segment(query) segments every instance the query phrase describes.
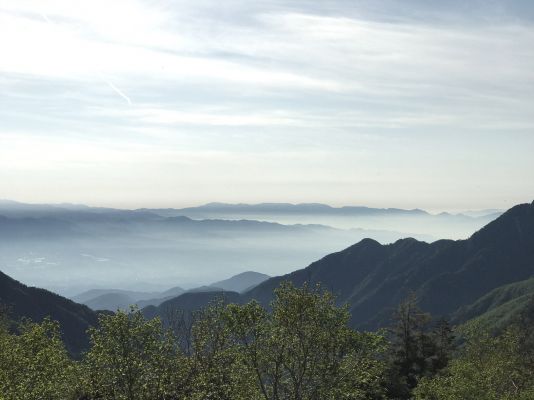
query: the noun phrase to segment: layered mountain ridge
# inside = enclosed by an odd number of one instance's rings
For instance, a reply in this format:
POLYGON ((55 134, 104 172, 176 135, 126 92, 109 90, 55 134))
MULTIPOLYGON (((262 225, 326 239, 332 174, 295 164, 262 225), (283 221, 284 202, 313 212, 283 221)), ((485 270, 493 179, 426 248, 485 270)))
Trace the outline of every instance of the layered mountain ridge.
MULTIPOLYGON (((283 281, 289 281, 298 286, 306 282, 320 285, 336 294, 339 304, 348 304, 352 315, 351 324, 356 328, 372 330, 388 325, 393 309, 411 292, 416 292, 422 308, 436 316, 450 317, 462 307, 468 306, 493 290, 502 286, 534 277, 534 203, 516 206, 465 240, 441 240, 431 243, 422 242, 412 238, 401 239, 391 244, 383 245, 373 239, 365 239, 341 251, 328 255, 304 268, 285 275, 271 278, 241 295, 231 294, 233 301, 243 303, 254 299, 268 306, 275 288, 283 281)), ((195 294, 188 294, 187 308, 194 308, 195 294)), ((205 304, 207 294, 203 293, 198 305, 205 304)), ((179 297, 172 300, 174 304, 181 304, 179 297)), ((221 293, 213 292, 211 297, 216 298, 221 293)), ((162 308, 168 307, 170 303, 164 302, 162 308)), ((150 314, 158 314, 153 309, 150 314)))
POLYGON ((303 269, 281 277, 272 278, 245 294, 245 299, 257 299, 264 303, 268 302, 273 289, 286 279, 300 286, 303 282, 320 283, 337 294, 339 303, 349 303, 353 326, 368 329, 375 329, 385 324, 393 308, 412 290, 418 295, 421 307, 435 315, 449 316, 460 307, 471 303, 497 287, 534 276, 534 203, 517 205, 464 241, 441 240, 429 244, 412 239, 402 239, 386 246, 370 239, 366 239, 340 252, 331 254, 303 269))

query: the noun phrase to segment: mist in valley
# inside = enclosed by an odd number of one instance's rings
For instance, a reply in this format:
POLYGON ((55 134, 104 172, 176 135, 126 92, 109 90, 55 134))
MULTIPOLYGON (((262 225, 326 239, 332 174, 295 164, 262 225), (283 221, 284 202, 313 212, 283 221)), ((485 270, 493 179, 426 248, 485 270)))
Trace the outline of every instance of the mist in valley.
POLYGON ((372 238, 384 244, 406 237, 411 237, 430 242, 442 237, 456 239, 466 237, 495 217, 494 213, 472 217, 465 215, 432 215, 420 210, 410 210, 355 208, 337 209, 322 205, 211 205, 186 209, 121 210, 70 205, 31 205, 12 202, 2 202, 0 210, 0 264, 6 273, 23 282, 55 291, 67 296, 73 296, 89 289, 108 288, 161 292, 176 285, 186 289, 209 284, 242 272, 251 270, 271 275, 281 275, 306 266, 327 254, 341 250, 365 238, 372 238))

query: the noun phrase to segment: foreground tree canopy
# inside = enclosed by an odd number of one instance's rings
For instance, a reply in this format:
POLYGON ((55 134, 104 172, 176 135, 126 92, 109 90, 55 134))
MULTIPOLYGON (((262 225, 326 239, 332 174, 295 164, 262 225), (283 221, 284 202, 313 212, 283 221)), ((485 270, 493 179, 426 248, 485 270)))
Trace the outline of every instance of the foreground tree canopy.
POLYGON ((337 307, 331 294, 317 286, 296 288, 285 282, 278 289, 269 310, 254 302, 244 305, 226 304, 222 300, 195 314, 172 313, 164 325, 159 319, 146 320, 138 309, 100 316, 99 326, 90 330, 91 347, 81 360, 72 360, 62 344, 58 323, 47 320, 39 324, 24 321, 13 330, 4 310, 0 312, 0 400, 61 399, 163 400, 174 399, 197 400, 250 400, 410 399, 534 399, 534 355, 532 343, 532 322, 525 318, 500 336, 474 334, 475 328, 469 333, 467 343, 453 359, 453 334, 446 322, 431 324, 429 316, 418 310, 415 297, 409 297, 394 314, 394 323, 389 333, 361 333, 348 328, 349 314, 346 307, 337 307))
POLYGON ((488 400, 505 400, 509 399, 526 400, 534 399, 534 297, 531 304, 520 316, 519 320, 499 336, 493 336, 485 332, 481 332, 476 323, 466 328, 467 343, 457 358, 451 361, 447 369, 433 377, 422 378, 414 392, 418 400, 463 400, 467 399, 488 400))

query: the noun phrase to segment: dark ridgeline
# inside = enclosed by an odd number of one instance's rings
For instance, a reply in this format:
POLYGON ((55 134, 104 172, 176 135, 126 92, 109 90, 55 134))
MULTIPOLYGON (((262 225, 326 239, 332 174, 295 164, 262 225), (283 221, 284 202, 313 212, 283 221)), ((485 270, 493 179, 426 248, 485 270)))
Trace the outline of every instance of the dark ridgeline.
POLYGON ((409 238, 385 246, 371 239, 366 239, 340 252, 331 254, 305 268, 280 277, 274 277, 245 293, 243 301, 255 299, 266 305, 270 300, 273 290, 283 281, 288 280, 299 286, 305 281, 320 283, 337 295, 339 303, 348 303, 352 316, 352 326, 364 329, 375 329, 386 325, 393 309, 412 291, 416 293, 422 309, 436 316, 449 316, 462 306, 470 304, 494 289, 507 284, 524 280, 534 276, 534 203, 515 206, 466 240, 440 240, 429 244, 409 238))
POLYGON ((99 316, 87 306, 82 305, 46 290, 27 286, 0 272, 0 303, 8 307, 11 319, 16 320, 27 318, 35 322, 40 322, 47 317, 59 322, 61 327, 62 337, 68 350, 75 357, 90 346, 86 332, 90 326, 95 326, 99 316))
POLYGON ((240 293, 249 290, 267 280, 271 277, 267 275, 253 271, 247 271, 242 273, 235 275, 227 279, 213 283, 209 286, 224 289, 222 290, 239 292, 240 293))
POLYGON ((181 295, 170 300, 165 301, 158 306, 148 306, 142 310, 145 317, 149 318, 160 317, 164 320, 166 319, 168 313, 174 310, 180 310, 187 313, 197 311, 208 306, 212 303, 219 300, 226 304, 233 303, 238 304, 242 302, 242 297, 236 292, 224 291, 220 290, 218 291, 214 291, 188 292, 181 295))

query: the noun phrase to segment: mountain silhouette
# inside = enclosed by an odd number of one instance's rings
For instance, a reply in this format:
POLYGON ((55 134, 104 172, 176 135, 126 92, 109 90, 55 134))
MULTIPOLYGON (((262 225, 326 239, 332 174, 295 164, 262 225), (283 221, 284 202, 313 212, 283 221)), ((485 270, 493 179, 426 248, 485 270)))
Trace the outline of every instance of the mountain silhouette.
POLYGON ((283 276, 272 278, 245 293, 243 301, 254 299, 266 304, 270 301, 274 289, 283 281, 289 281, 301 286, 304 282, 319 283, 336 294, 339 302, 348 304, 352 315, 352 326, 365 329, 375 329, 387 324, 392 311, 408 293, 415 292, 423 309, 437 316, 449 316, 461 307, 472 303, 495 288, 534 276, 534 203, 515 206, 474 234, 467 240, 441 240, 429 244, 409 238, 400 240, 386 246, 370 239, 365 239, 347 249, 327 256, 305 268, 283 276))
POLYGON ((0 272, 0 302, 10 308, 10 318, 14 320, 26 318, 38 323, 47 317, 59 322, 63 339, 69 352, 74 355, 78 355, 90 345, 86 332, 89 327, 97 324, 98 317, 96 313, 86 306, 75 302, 46 290, 27 286, 0 272))
POLYGON ((165 322, 167 322, 168 314, 170 310, 181 310, 187 313, 196 311, 206 307, 217 301, 222 301, 225 303, 241 303, 244 299, 236 292, 226 291, 220 290, 208 291, 188 292, 169 300, 165 301, 157 306, 153 305, 146 307, 142 310, 145 317, 150 318, 159 317, 165 322))
POLYGON ((227 279, 213 283, 209 286, 211 286, 222 289, 226 291, 243 292, 249 290, 270 278, 270 276, 268 275, 252 271, 247 271, 242 273, 235 275, 227 279))

